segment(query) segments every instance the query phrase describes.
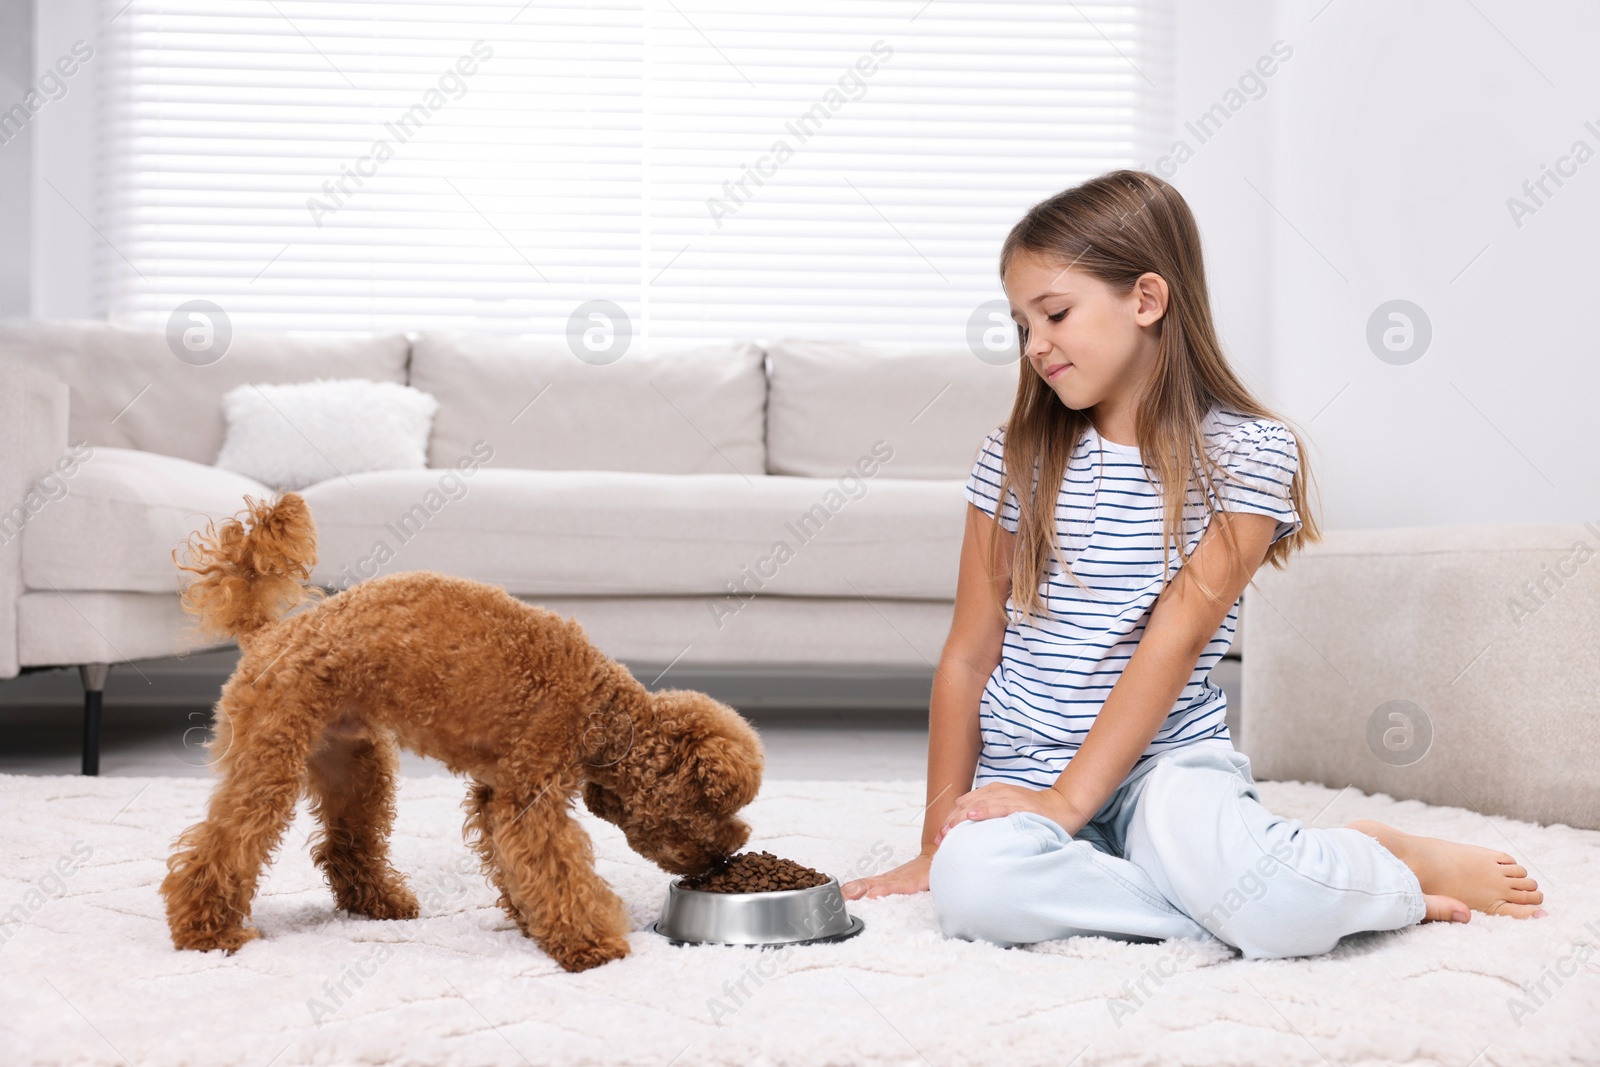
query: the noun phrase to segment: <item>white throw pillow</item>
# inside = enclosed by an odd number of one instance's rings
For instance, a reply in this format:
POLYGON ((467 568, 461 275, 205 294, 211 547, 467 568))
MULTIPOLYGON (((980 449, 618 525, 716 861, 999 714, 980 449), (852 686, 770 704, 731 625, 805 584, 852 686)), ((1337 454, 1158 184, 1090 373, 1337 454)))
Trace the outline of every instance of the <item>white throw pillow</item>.
POLYGON ((277 489, 294 490, 328 479, 368 471, 425 468, 431 425, 439 403, 433 396, 402 384, 358 379, 341 379, 282 385, 241 385, 221 397, 227 432, 215 466, 249 476, 277 489))

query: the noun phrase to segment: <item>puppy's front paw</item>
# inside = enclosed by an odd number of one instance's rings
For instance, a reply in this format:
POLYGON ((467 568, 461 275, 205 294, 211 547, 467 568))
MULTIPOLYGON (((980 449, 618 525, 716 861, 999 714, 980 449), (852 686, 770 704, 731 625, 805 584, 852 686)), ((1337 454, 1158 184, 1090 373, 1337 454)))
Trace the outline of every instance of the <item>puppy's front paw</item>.
POLYGON ((340 906, 350 913, 377 920, 408 920, 420 917, 420 906, 414 894, 403 885, 394 885, 369 887, 366 891, 341 894, 340 906))
POLYGON ((582 941, 546 946, 549 955, 566 971, 575 973, 590 969, 627 956, 631 950, 628 941, 621 937, 608 937, 590 941, 582 941))
POLYGON ((252 927, 237 926, 223 929, 199 929, 173 930, 172 937, 175 948, 182 950, 209 951, 220 949, 230 956, 245 944, 259 936, 259 931, 252 927))

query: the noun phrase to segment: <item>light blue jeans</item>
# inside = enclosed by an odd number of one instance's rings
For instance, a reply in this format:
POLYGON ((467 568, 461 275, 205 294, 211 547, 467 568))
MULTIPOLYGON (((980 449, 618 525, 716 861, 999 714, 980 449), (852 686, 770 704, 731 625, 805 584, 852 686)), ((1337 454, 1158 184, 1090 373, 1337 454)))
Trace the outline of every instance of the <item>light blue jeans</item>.
POLYGON ((1224 744, 1196 744, 1154 756, 1136 769, 1078 835, 1031 811, 955 825, 932 857, 929 881, 938 922, 945 935, 1009 946, 1085 934, 1128 940, 1220 939, 1252 959, 1325 954, 1347 933, 1397 929, 1419 922, 1426 912, 1421 886, 1410 868, 1370 836, 1350 828, 1308 828, 1298 820, 1273 815, 1261 805, 1246 756, 1224 744))

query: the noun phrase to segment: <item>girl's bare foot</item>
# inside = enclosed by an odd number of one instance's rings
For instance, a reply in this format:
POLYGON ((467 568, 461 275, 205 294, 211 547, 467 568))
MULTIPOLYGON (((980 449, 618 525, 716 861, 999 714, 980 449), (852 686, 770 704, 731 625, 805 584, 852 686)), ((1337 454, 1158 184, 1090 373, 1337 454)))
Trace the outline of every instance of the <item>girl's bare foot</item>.
POLYGON ((1497 915, 1525 918, 1547 914, 1539 905, 1544 899, 1535 882, 1511 855, 1488 848, 1410 834, 1374 820, 1356 820, 1346 825, 1375 838, 1384 847, 1403 861, 1417 876, 1427 901, 1426 921, 1442 920, 1467 921, 1466 908, 1497 915))

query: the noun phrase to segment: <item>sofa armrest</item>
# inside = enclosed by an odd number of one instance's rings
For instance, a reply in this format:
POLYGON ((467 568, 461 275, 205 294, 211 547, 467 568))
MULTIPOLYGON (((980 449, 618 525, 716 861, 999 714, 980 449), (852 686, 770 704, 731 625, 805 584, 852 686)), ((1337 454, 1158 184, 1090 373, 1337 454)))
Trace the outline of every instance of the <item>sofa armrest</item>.
POLYGON ((51 498, 39 489, 38 480, 52 472, 53 466, 68 450, 69 387, 51 376, 28 366, 8 363, 0 367, 0 680, 18 674, 17 601, 21 594, 21 537, 28 522, 51 498))

